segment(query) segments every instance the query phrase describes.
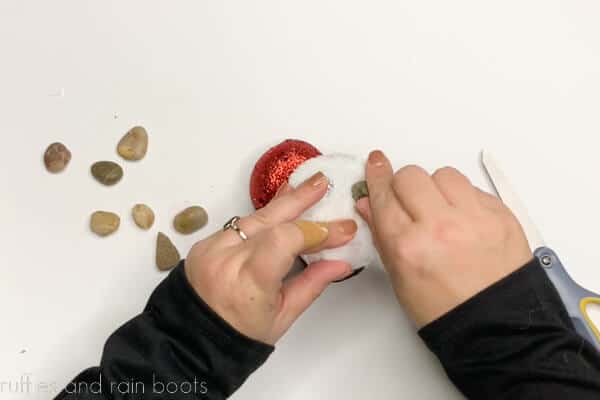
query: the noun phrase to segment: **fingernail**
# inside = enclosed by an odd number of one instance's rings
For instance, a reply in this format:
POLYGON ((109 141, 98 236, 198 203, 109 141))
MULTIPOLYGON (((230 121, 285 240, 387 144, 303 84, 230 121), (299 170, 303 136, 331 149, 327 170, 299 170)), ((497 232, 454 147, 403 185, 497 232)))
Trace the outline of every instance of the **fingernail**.
POLYGON ((293 222, 302 232, 304 239, 304 248, 309 249, 317 246, 324 242, 327 238, 329 233, 328 226, 326 223, 322 223, 310 221, 302 220, 298 220, 293 222))
POLYGON ((348 220, 337 221, 336 224, 337 227, 339 232, 345 235, 352 235, 356 232, 358 228, 357 224, 354 220, 350 219, 348 220))
POLYGON ((328 183, 328 180, 326 176, 320 171, 307 180, 307 184, 311 185, 312 187, 317 188, 323 185, 328 183))
POLYGON ((379 150, 375 150, 370 153, 368 160, 369 163, 374 166, 379 167, 383 165, 385 161, 385 157, 383 153, 379 150))

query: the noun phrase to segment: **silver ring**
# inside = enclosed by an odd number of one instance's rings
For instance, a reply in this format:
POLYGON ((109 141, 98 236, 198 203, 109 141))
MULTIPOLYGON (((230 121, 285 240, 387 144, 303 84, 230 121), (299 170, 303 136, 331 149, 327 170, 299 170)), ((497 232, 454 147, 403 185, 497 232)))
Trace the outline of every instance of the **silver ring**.
POLYGON ((248 239, 247 235, 241 230, 237 223, 240 219, 240 217, 239 216, 235 216, 228 220, 223 227, 223 231, 225 231, 231 229, 235 231, 240 237, 244 241, 248 239))

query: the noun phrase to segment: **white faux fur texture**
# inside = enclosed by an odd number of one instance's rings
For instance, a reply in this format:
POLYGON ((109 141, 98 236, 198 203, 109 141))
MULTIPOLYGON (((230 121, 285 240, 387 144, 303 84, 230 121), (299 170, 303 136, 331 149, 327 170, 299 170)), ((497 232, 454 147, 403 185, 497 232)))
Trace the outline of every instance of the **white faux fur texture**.
POLYGON ((319 202, 304 213, 300 218, 315 221, 327 221, 341 219, 354 219, 358 226, 358 231, 352 241, 340 248, 329 249, 313 254, 302 256, 308 264, 320 260, 342 260, 351 264, 354 269, 376 265, 381 265, 379 257, 373 244, 371 233, 368 226, 356 211, 351 191, 352 185, 357 182, 365 179, 365 161, 354 156, 343 154, 328 154, 309 159, 303 163, 293 172, 287 182, 294 188, 320 170, 329 180, 329 188, 327 193, 319 202))

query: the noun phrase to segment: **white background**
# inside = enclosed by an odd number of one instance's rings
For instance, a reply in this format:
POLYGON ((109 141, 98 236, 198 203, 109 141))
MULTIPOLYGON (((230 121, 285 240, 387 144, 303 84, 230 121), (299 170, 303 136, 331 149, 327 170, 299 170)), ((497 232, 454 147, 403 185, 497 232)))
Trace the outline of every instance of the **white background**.
MULTIPOLYGON (((576 280, 600 292, 597 228, 600 224, 599 153, 600 117, 600 2, 588 1, 353 1, 343 0, 267 1, 66 1, 0 0, 0 182, 1 260, 0 295, 0 383, 31 373, 31 380, 62 386, 82 369, 98 364, 104 340, 122 323, 140 311, 152 289, 165 276, 154 267, 155 236, 159 229, 170 235, 182 253, 232 215, 249 213, 248 180, 253 161, 267 148, 290 136, 307 140, 326 152, 336 151, 365 155, 369 149, 383 148, 398 166, 416 162, 432 171, 447 164, 460 168, 477 184, 489 190, 477 158, 481 148, 492 149, 529 208, 530 214, 576 280), (101 159, 119 160, 114 149, 119 138, 134 124, 144 124, 150 135, 149 151, 143 162, 123 163, 126 175, 116 187, 102 187, 89 176, 89 165, 101 159), (210 225, 194 236, 177 235, 170 226, 173 214, 191 204, 202 204, 210 213, 210 225), (74 154, 67 171, 51 176, 43 167, 42 152, 52 141, 64 141, 74 154), (89 214, 98 209, 119 212, 123 223, 118 233, 102 240, 88 231, 89 214), (150 204, 158 216, 150 232, 137 230, 128 214, 136 201, 150 204)), ((233 398, 237 399, 460 399, 397 305, 382 271, 373 269, 346 283, 330 288, 282 340, 273 356, 233 398)), ((48 392, 23 396, 0 392, 0 398, 49 398, 48 392)))

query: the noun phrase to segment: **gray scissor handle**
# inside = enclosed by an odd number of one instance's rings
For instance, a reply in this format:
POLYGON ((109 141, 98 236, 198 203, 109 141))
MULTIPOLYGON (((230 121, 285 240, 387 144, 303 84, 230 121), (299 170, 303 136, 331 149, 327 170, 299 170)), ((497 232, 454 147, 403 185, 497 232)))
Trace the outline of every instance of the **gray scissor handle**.
POLYGON ((555 252, 547 247, 541 247, 534 251, 534 256, 537 257, 544 270, 557 290, 578 333, 595 346, 598 351, 600 351, 600 337, 593 323, 587 316, 585 309, 586 302, 590 302, 600 303, 600 295, 583 288, 572 279, 567 272, 555 252))

